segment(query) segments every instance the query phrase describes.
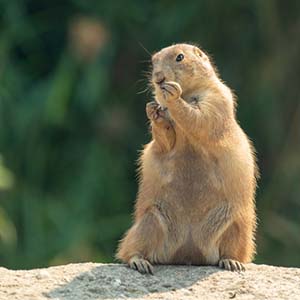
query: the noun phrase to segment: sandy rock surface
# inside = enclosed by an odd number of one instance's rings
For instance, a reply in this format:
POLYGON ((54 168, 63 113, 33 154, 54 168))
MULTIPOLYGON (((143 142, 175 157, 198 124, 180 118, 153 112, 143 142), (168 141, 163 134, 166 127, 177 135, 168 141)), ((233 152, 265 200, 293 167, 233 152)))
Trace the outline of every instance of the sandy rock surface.
POLYGON ((24 271, 14 271, 0 268, 0 299, 7 300, 13 299, 32 300, 52 299, 63 300, 120 299, 178 299, 182 300, 191 299, 273 299, 300 299, 300 269, 294 268, 286 268, 252 264, 247 267, 247 271, 243 273, 234 273, 211 267, 173 266, 155 266, 155 276, 143 275, 129 269, 125 265, 83 263, 24 271))

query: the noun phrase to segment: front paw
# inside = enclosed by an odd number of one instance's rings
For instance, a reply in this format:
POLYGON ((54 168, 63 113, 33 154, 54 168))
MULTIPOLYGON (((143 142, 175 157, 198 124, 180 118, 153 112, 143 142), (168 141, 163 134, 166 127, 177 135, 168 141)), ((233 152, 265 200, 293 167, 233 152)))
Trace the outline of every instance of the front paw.
POLYGON ((178 83, 170 81, 171 82, 165 82, 159 85, 157 89, 157 95, 156 95, 160 103, 163 105, 165 104, 167 107, 168 103, 169 103, 180 98, 182 94, 182 91, 181 87, 178 83))
POLYGON ((148 119, 154 122, 161 122, 164 120, 168 120, 168 116, 167 109, 162 108, 157 102, 153 101, 146 104, 146 112, 148 119))
POLYGON ((158 119, 159 115, 159 104, 157 102, 153 101, 148 103, 147 102, 146 108, 146 112, 148 119, 154 121, 158 119))

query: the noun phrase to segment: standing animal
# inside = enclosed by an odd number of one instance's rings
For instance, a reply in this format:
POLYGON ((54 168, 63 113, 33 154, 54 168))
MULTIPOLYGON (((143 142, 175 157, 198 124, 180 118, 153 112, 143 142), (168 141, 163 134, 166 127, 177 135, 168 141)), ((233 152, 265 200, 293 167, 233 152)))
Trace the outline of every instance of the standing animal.
POLYGON ((220 79, 208 56, 198 47, 187 44, 177 44, 161 50, 152 57, 153 72, 152 79, 155 101, 148 103, 146 108, 147 116, 151 120, 152 140, 145 147, 140 158, 140 180, 134 216, 134 223, 121 241, 116 257, 142 273, 153 273, 153 264, 173 264, 216 265, 227 270, 240 271, 245 270, 244 263, 251 262, 255 251, 254 237, 256 228, 255 197, 257 171, 253 147, 246 135, 237 122, 235 112, 235 99, 231 91, 220 79))

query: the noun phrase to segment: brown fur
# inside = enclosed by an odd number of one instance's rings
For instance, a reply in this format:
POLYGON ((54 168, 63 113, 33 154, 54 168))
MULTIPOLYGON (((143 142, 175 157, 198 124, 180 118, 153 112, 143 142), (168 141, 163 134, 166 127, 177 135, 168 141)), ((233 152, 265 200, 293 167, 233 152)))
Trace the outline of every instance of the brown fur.
POLYGON ((207 55, 198 48, 187 44, 178 44, 164 49, 153 56, 153 80, 155 99, 160 105, 153 103, 147 105, 147 114, 151 122, 153 139, 145 148, 141 156, 140 182, 135 211, 134 225, 126 234, 119 247, 117 257, 142 272, 147 270, 144 262, 156 264, 177 264, 214 265, 219 264, 227 269, 241 270, 239 263, 251 262, 255 251, 254 236, 256 224, 255 206, 256 170, 253 148, 247 137, 236 121, 235 114, 235 100, 229 88, 220 80, 207 55), (177 62, 176 58, 180 53, 184 54, 184 60, 177 62))

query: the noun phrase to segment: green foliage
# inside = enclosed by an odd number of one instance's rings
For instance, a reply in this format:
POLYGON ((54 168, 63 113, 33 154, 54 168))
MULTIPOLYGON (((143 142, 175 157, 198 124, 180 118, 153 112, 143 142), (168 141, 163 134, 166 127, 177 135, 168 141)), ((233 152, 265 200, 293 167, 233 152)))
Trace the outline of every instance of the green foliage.
POLYGON ((152 52, 172 43, 186 41, 196 42, 213 55, 222 77, 236 92, 239 100, 238 117, 242 126, 252 139, 258 151, 258 160, 262 175, 257 196, 259 221, 257 262, 300 266, 299 212, 300 206, 299 80, 300 24, 300 1, 258 1, 129 1, 125 2, 72 0, 64 1, 11 0, 0 2, 0 152, 3 158, 0 162, 0 264, 12 268, 27 268, 74 261, 112 261, 118 239, 130 225, 136 190, 135 162, 142 145, 149 140, 144 110, 145 104, 151 97, 151 93, 139 93, 146 88, 147 80, 142 72, 148 70, 150 57, 140 44, 152 52))

